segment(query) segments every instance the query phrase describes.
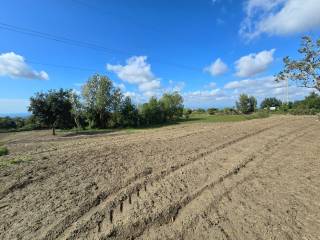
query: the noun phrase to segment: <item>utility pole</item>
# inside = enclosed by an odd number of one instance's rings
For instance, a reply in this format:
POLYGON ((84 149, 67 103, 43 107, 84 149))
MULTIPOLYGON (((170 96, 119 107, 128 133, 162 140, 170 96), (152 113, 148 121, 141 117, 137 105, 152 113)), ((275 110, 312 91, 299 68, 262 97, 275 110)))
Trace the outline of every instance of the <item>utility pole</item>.
POLYGON ((289 103, 289 99, 288 86, 288 78, 286 78, 286 102, 287 106, 289 103))

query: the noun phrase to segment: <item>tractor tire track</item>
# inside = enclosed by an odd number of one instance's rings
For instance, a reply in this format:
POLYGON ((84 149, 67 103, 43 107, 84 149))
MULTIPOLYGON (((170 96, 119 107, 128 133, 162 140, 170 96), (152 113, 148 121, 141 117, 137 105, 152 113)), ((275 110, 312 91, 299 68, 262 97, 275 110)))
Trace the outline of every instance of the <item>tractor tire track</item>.
MULTIPOLYGON (((194 163, 206 156, 213 153, 224 149, 243 140, 257 135, 266 131, 282 125, 283 124, 276 124, 276 125, 269 127, 261 129, 253 133, 247 134, 244 136, 240 137, 219 145, 203 153, 199 153, 194 159, 193 157, 191 161, 186 162, 175 168, 168 169, 167 171, 162 171, 162 174, 154 177, 150 176, 151 177, 145 181, 150 184, 160 180, 166 177, 171 174, 176 172, 182 168, 194 163)), ((134 185, 120 193, 116 193, 112 200, 108 200, 108 209, 105 213, 101 215, 101 213, 91 216, 89 222, 93 223, 88 225, 87 225, 80 230, 80 231, 75 229, 71 230, 66 230, 67 234, 61 236, 65 237, 73 231, 74 232, 69 239, 75 239, 78 234, 83 231, 87 231, 94 227, 98 224, 100 220, 106 217, 109 211, 117 206, 124 201, 131 195, 139 189, 143 188, 144 183, 138 183, 140 184, 134 185)), ((177 214, 178 210, 187 203, 190 199, 190 197, 186 197, 178 206, 174 206, 168 209, 169 214, 167 213, 162 215, 171 216, 168 218, 172 219, 172 214, 177 214)), ((224 177, 228 177, 234 174, 253 160, 249 158, 249 161, 241 164, 234 169, 230 172, 224 177)), ((208 188, 212 187, 217 182, 214 182, 202 188, 197 194, 199 194, 208 188)), ((224 178, 218 180, 218 182, 222 182, 224 178)), ((197 196, 193 196, 192 198, 197 196)))
MULTIPOLYGON (((110 209, 114 208, 127 199, 131 195, 135 193, 138 189, 142 189, 146 183, 152 184, 162 179, 170 174, 174 173, 189 165, 194 163, 202 159, 202 158, 215 152, 217 152, 244 140, 252 137, 277 127, 284 125, 283 123, 278 123, 258 130, 218 145, 213 148, 209 150, 204 151, 189 159, 185 162, 178 165, 172 166, 169 168, 160 172, 160 174, 153 176, 151 174, 143 175, 134 178, 129 180, 124 186, 114 189, 109 192, 103 192, 100 194, 93 200, 89 203, 85 203, 83 207, 80 207, 80 210, 75 211, 74 214, 70 215, 65 219, 57 224, 54 228, 48 231, 45 236, 40 237, 39 239, 55 239, 62 236, 66 236, 64 232, 70 233, 68 232, 76 231, 71 225, 75 222, 81 220, 80 218, 89 218, 85 215, 92 212, 92 208, 96 208, 100 206, 103 202, 107 201, 110 209), (69 228, 71 227, 71 231, 69 228)), ((90 218, 96 219, 100 219, 102 217, 94 215, 90 218)))
MULTIPOLYGON (((115 228, 117 227, 112 228, 111 232, 107 233, 102 239, 123 239, 129 237, 132 239, 136 238, 142 235, 145 230, 149 228, 154 224, 161 225, 168 224, 176 219, 180 211, 193 201, 199 197, 205 190, 211 189, 223 183, 227 179, 236 175, 239 174, 242 169, 247 167, 248 164, 254 161, 258 158, 266 159, 273 154, 268 152, 267 154, 263 153, 267 150, 271 148, 276 148, 277 150, 281 150, 280 145, 289 141, 283 141, 284 138, 291 136, 293 136, 292 140, 293 139, 298 138, 302 136, 308 132, 313 126, 303 127, 297 131, 304 131, 296 136, 297 130, 288 133, 281 136, 277 140, 271 141, 259 151, 234 167, 229 171, 220 177, 216 180, 205 185, 191 194, 186 196, 180 201, 176 203, 171 205, 162 212, 152 216, 148 216, 147 221, 139 221, 131 223, 125 226, 120 226, 120 229, 115 228)), ((247 180, 246 177, 243 182, 247 180)))

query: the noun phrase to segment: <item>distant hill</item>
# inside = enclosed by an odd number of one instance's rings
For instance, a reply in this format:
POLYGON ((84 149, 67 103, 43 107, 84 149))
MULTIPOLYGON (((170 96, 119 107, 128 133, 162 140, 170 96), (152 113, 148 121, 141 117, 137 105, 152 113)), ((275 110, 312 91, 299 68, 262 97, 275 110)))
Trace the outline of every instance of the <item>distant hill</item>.
POLYGON ((32 114, 28 113, 5 113, 7 114, 0 113, 0 117, 7 117, 5 116, 14 117, 24 117, 22 118, 27 117, 28 117, 32 114))

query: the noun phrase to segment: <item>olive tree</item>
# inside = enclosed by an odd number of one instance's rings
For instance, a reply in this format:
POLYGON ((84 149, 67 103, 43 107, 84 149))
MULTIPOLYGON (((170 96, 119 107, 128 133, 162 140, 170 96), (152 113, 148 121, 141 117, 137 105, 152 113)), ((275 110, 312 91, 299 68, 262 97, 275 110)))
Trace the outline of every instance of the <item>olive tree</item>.
POLYGON ((298 50, 302 57, 300 60, 291 60, 288 56, 284 58, 284 69, 276 75, 276 81, 281 81, 285 80, 287 81, 291 80, 295 82, 299 87, 305 87, 315 89, 320 91, 320 39, 315 42, 313 42, 311 38, 307 36, 303 37, 300 49, 298 50))
POLYGON ((40 123, 49 127, 52 128, 52 134, 55 135, 55 128, 59 127, 64 128, 70 127, 73 123, 71 113, 72 108, 71 97, 71 90, 59 89, 61 90, 50 90, 46 93, 40 92, 35 94, 35 96, 30 98, 30 105, 28 110, 35 116, 39 119, 40 123))

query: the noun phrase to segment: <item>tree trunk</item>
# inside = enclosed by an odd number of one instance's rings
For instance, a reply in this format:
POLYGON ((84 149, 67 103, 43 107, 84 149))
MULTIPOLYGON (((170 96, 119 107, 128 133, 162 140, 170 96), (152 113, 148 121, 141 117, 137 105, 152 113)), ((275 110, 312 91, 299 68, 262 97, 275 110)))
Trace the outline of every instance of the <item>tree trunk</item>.
POLYGON ((55 126, 53 126, 52 129, 52 135, 56 135, 55 130, 55 126))

